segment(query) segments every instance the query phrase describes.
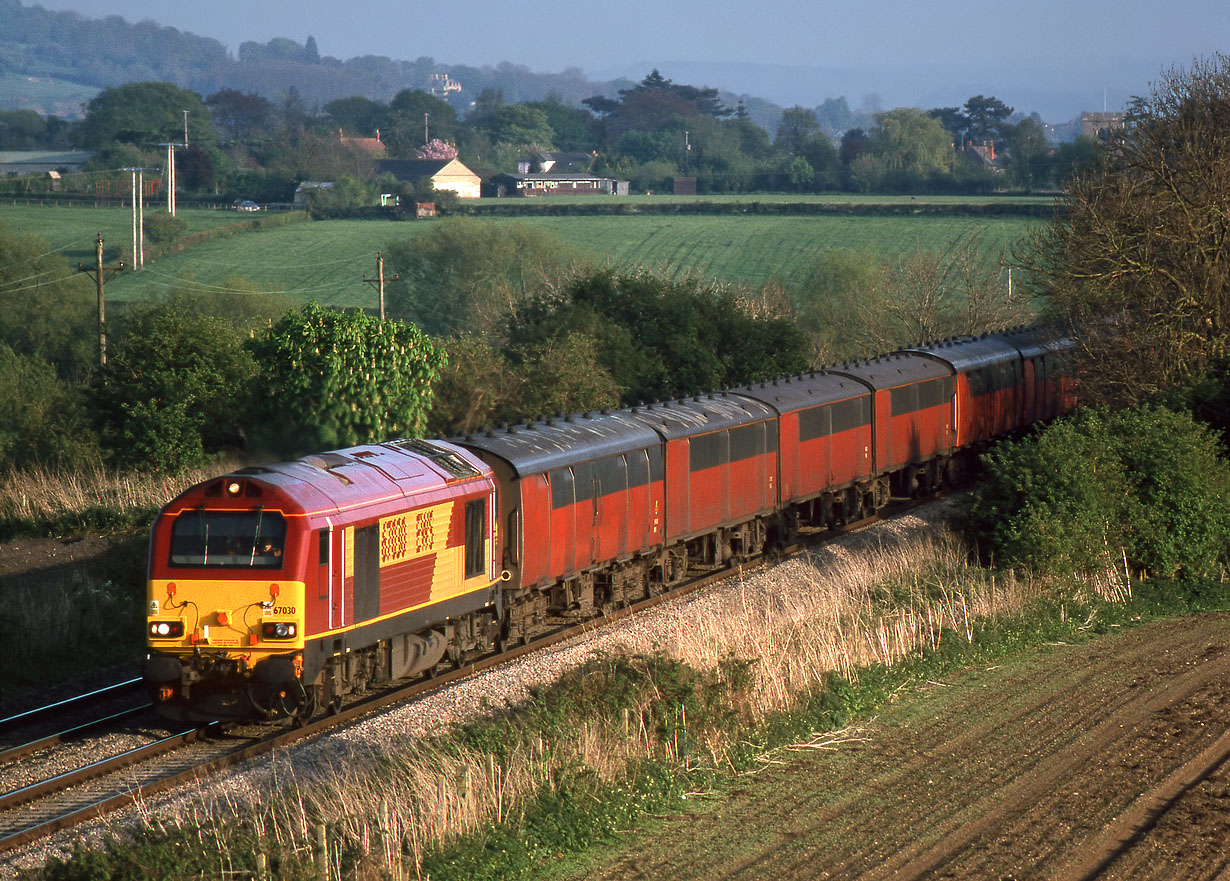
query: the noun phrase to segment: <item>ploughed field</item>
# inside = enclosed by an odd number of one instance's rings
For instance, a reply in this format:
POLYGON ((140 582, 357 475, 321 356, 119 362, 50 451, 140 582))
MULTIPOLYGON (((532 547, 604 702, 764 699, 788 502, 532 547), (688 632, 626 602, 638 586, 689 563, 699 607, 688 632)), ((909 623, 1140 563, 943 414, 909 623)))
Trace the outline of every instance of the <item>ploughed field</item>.
POLYGON ((561 873, 567 877, 602 879, 912 879, 1177 879, 1230 878, 1230 675, 1230 613, 1216 613, 1150 624, 1077 645, 1051 645, 896 698, 875 721, 767 757, 761 771, 738 778, 721 798, 698 800, 696 808, 628 836, 621 844, 561 873))

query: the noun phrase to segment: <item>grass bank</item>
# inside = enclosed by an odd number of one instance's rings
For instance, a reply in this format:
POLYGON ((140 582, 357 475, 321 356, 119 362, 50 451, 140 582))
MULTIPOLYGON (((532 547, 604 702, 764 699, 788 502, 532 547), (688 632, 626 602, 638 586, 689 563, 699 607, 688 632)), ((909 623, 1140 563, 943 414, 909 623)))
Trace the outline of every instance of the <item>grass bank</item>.
POLYGON ((22 662, 7 664, 0 680, 0 705, 28 691, 80 686, 112 667, 123 666, 127 675, 135 675, 144 650, 145 567, 149 528, 158 509, 187 486, 233 469, 235 462, 221 460, 209 467, 174 476, 119 473, 99 466, 71 472, 42 468, 14 470, 0 476, 0 540, 4 552, 17 557, 22 549, 47 537, 87 538, 58 549, 55 556, 40 552, 26 567, 0 566, 0 645, 4 645, 9 658, 20 658, 22 662))
POLYGON ((373 748, 297 766, 278 763, 267 781, 249 794, 204 795, 175 815, 160 808, 138 829, 119 832, 102 850, 85 851, 25 876, 38 879, 149 878, 161 866, 175 876, 217 878, 260 873, 279 880, 313 877, 322 869, 332 878, 529 878, 561 853, 579 852, 656 814, 684 809, 691 799, 713 793, 774 749, 871 715, 896 691, 1045 641, 1084 638, 1111 627, 1190 610, 1227 607, 1227 581, 1186 585, 1131 585, 1113 572, 1092 583, 1047 582, 972 566, 966 549, 953 536, 915 528, 912 534, 854 550, 835 545, 724 590, 721 602, 672 604, 652 629, 533 692, 518 706, 436 736, 392 738, 373 748))

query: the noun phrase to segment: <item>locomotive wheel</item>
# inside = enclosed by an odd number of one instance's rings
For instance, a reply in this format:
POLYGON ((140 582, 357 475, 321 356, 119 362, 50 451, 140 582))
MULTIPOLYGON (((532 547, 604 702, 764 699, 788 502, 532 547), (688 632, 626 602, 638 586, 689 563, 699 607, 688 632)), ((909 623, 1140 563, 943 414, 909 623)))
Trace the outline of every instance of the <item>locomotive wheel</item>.
POLYGON ((292 722, 295 727, 303 727, 308 723, 316 711, 316 688, 309 688, 305 690, 305 700, 293 717, 292 722))
POLYGON ((326 712, 330 715, 337 715, 342 709, 343 700, 341 694, 336 694, 328 702, 326 706, 326 712))

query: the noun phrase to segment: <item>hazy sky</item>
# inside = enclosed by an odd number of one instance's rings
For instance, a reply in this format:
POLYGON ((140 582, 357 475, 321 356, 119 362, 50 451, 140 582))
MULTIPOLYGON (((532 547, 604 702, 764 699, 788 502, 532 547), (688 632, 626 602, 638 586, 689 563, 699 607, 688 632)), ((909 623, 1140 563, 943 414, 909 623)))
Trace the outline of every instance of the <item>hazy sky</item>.
POLYGON ((817 68, 857 75, 832 77, 834 88, 825 89, 824 79, 805 76, 792 85, 790 73, 779 71, 778 95, 763 94, 772 80, 741 86, 737 74, 715 74, 702 84, 813 106, 831 95, 848 94, 853 105, 862 94, 879 93, 886 105, 923 102, 969 83, 976 91, 998 94, 995 89, 1066 91, 1096 110, 1106 89, 1112 104, 1144 91, 1163 69, 1217 51, 1230 51, 1230 4, 1225 0, 885 0, 873 3, 856 0, 708 0, 622 0, 618 3, 583 0, 551 5, 473 0, 399 3, 365 0, 329 3, 298 0, 213 0, 191 3, 144 0, 40 0, 48 9, 73 9, 91 18, 118 14, 132 21, 147 19, 217 39, 234 52, 242 41, 285 36, 300 42, 314 35, 321 54, 345 58, 368 53, 406 60, 428 55, 446 64, 484 65, 507 61, 548 72, 575 65, 594 77, 616 72, 641 77, 653 63, 669 75, 670 63, 745 64, 817 68))

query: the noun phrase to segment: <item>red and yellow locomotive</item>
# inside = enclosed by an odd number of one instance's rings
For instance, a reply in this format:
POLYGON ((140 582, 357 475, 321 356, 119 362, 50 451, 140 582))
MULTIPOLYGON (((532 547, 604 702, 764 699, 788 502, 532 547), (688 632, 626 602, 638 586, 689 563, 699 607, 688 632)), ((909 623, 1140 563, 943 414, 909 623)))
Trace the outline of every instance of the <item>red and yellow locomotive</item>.
POLYGON ((241 471, 193 487, 164 508, 152 529, 148 589, 148 657, 144 674, 164 715, 184 720, 221 720, 306 716, 373 681, 400 677, 431 669, 447 655, 459 661, 467 652, 492 646, 497 621, 499 541, 495 528, 496 487, 490 470, 464 450, 442 443, 416 440, 369 445, 241 471))

